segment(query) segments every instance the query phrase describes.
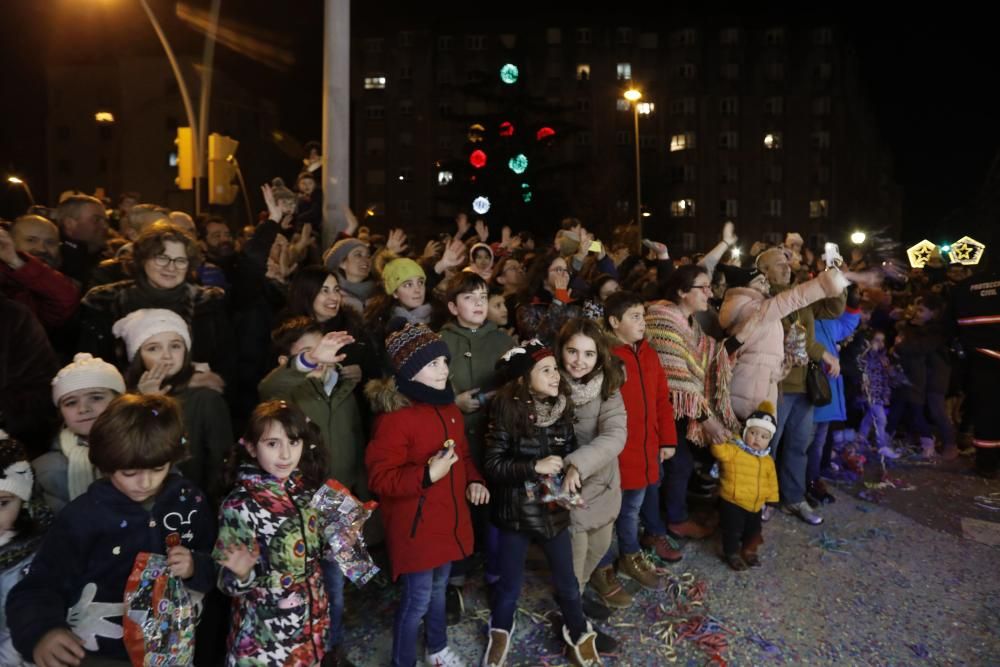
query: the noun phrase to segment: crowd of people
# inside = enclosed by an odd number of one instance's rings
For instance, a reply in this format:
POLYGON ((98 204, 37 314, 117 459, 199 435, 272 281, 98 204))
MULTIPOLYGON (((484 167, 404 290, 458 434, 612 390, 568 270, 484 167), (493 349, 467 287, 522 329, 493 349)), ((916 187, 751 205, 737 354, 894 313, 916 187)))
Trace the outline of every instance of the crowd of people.
POLYGON ((551 239, 458 215, 453 230, 420 241, 400 228, 377 234, 346 211, 348 226, 329 247, 321 247, 315 171, 306 169, 291 189, 278 179, 262 188, 266 210, 257 226, 235 230, 221 217, 170 211, 129 193, 113 211, 100 199, 72 192, 51 209, 38 207, 0 228, 0 427, 0 663, 46 666, 127 664, 143 646, 126 621, 152 613, 134 590, 138 565, 150 554, 162 556, 161 576, 189 590, 193 608, 174 617, 192 619, 184 637, 198 665, 348 665, 343 630, 345 568, 330 553, 344 545, 366 544, 398 588, 390 664, 465 665, 448 643, 447 628, 465 614, 463 588, 470 577, 482 577, 489 594, 490 620, 482 665, 501 667, 517 637, 516 613, 529 545, 541 547, 551 573, 553 626, 573 665, 595 666, 618 645, 598 624, 634 602, 630 589, 664 590, 669 564, 683 559, 685 542, 720 535, 722 561, 737 572, 760 566, 764 524, 778 508, 812 526, 823 523, 823 506, 836 500, 823 479, 864 457, 951 459, 976 445, 978 471, 995 476, 999 441, 981 390, 998 364, 996 290, 1000 282, 974 278, 969 267, 942 261, 902 274, 860 247, 846 260, 833 248, 820 255, 793 232, 777 245, 758 243, 741 255, 731 222, 705 254, 674 256, 664 243, 638 238, 632 226, 599 240, 579 220, 567 218, 551 239), (344 527, 313 502, 331 479, 378 509, 369 521, 344 527), (693 496, 712 497, 718 520, 697 520, 688 503, 693 496))

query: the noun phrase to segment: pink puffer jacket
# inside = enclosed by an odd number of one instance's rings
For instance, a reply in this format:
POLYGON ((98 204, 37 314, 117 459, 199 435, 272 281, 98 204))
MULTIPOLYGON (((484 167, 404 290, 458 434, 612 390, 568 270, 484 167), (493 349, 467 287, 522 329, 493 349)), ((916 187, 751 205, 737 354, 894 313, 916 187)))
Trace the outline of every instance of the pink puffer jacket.
POLYGON ((742 347, 737 351, 730 391, 731 404, 737 417, 744 421, 764 399, 777 406, 778 386, 782 379, 782 364, 784 357, 784 334, 781 321, 784 317, 821 299, 839 296, 849 283, 840 271, 832 270, 822 273, 814 279, 769 297, 752 288, 736 287, 727 290, 719 315, 720 324, 729 336, 737 336, 743 343, 742 347))

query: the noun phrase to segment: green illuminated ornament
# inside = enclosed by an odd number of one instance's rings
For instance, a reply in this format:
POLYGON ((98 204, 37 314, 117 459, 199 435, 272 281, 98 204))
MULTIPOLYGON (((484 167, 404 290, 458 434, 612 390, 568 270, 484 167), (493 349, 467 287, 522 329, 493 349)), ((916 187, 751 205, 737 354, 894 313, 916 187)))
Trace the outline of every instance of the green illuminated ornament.
POLYGON ((500 74, 501 81, 506 84, 514 84, 518 80, 519 72, 518 68, 514 65, 508 63, 501 67, 500 74))
POLYGON ((522 174, 528 168, 528 158, 523 154, 518 154, 510 159, 508 163, 509 168, 516 174, 522 174))

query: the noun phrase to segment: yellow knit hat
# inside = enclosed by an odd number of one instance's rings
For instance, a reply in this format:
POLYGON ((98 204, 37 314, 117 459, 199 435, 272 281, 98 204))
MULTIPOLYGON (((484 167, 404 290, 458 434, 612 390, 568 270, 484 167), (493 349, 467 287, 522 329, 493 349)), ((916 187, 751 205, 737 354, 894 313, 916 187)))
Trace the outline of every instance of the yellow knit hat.
POLYGON ((391 261, 386 264, 382 271, 382 276, 385 290, 388 295, 393 295, 399 286, 408 280, 415 278, 426 278, 426 274, 421 266, 413 260, 408 258, 399 258, 391 261))

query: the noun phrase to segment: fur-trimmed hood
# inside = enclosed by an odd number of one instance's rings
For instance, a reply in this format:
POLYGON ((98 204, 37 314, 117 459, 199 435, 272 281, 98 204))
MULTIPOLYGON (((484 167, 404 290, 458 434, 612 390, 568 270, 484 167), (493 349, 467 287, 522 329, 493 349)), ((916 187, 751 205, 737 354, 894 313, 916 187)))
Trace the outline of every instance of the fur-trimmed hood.
POLYGON ((365 386, 364 393, 375 413, 391 413, 411 405, 411 401, 399 391, 394 377, 370 380, 365 386))

